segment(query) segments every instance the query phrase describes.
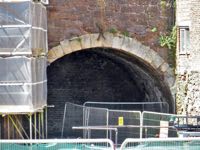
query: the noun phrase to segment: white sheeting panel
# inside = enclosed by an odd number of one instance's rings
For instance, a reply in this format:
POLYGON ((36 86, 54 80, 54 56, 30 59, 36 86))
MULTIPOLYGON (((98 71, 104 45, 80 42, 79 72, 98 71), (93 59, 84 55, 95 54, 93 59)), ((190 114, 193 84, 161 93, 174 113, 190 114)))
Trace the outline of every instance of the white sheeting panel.
MULTIPOLYGON (((0 112, 4 111, 6 107, 5 106, 11 107, 16 111, 23 112, 23 110, 18 110, 12 107, 16 106, 16 107, 21 106, 26 106, 26 109, 24 111, 32 112, 36 110, 41 109, 47 104, 47 91, 46 62, 46 57, 34 58, 29 58, 22 56, 17 56, 13 57, 5 58, 0 58, 0 112)), ((7 110, 7 112, 13 112, 13 110, 7 110)))
POLYGON ((13 55, 26 54, 30 55, 31 54, 46 54, 47 52, 47 17, 46 8, 40 3, 34 3, 30 1, 24 1, 20 2, 0 2, 0 54, 4 55, 13 54, 13 55))
POLYGON ((5 2, 0 2, 0 25, 19 25, 30 24, 30 12, 31 2, 29 1, 15 2, 11 1, 13 2, 3 1, 5 2))
POLYGON ((25 85, 27 84, 21 85, 0 85, 0 112, 3 113, 16 112, 14 113, 20 112, 24 112, 24 113, 28 112, 32 112, 43 109, 43 107, 47 105, 46 100, 47 98, 46 93, 47 95, 47 90, 46 81, 42 82, 44 83, 33 84, 25 85), (6 107, 8 108, 12 107, 12 109, 6 109, 6 107), (26 109, 23 109, 23 107, 26 107, 26 109), (19 106, 24 106, 20 108, 19 106), (19 108, 21 109, 16 109, 19 108))
POLYGON ((28 58, 24 56, 14 56, 16 57, 11 57, 1 58, 0 56, 0 83, 11 82, 17 83, 21 82, 26 83, 31 83, 45 81, 46 79, 46 57, 32 58, 28 58))

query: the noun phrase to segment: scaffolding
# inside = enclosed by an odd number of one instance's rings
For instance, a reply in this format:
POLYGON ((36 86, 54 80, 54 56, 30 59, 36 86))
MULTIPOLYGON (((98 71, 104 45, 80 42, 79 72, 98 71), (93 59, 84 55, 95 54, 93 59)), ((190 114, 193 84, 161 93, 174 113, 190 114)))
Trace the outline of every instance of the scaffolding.
POLYGON ((3 133, 1 131, 1 138, 17 138, 28 139, 47 138, 47 108, 46 110, 47 102, 47 82, 46 71, 48 46, 47 41, 47 17, 46 8, 41 2, 34 2, 31 0, 0 0, 0 114, 2 115, 1 120, 1 126, 3 133))
POLYGON ((35 56, 42 55, 46 55, 47 51, 47 23, 46 8, 40 3, 35 3, 30 0, 23 0, 21 1, 17 0, 19 1, 0 2, 0 55, 30 55, 35 56))

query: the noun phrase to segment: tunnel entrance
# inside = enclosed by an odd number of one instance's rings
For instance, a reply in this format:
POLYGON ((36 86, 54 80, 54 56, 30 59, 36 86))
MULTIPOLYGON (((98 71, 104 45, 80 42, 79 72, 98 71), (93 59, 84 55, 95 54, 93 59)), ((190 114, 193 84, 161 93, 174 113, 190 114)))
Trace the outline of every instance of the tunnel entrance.
MULTIPOLYGON (((65 56, 55 61, 47 68, 48 84, 48 105, 54 105, 54 108, 49 108, 48 115, 49 133, 54 130, 54 135, 49 136, 56 136, 55 131, 60 132, 65 102, 69 102, 83 105, 85 101, 102 102, 166 102, 170 106, 168 111, 173 112, 173 101, 169 89, 163 81, 162 76, 154 69, 135 57, 126 53, 112 49, 100 48, 95 48, 91 49, 86 49, 82 51, 78 51, 65 56)), ((148 109, 148 105, 146 110, 161 112, 166 112, 166 109, 160 106, 156 105, 152 108, 152 104, 148 109)), ((137 106, 134 110, 142 110, 142 108, 137 106)))

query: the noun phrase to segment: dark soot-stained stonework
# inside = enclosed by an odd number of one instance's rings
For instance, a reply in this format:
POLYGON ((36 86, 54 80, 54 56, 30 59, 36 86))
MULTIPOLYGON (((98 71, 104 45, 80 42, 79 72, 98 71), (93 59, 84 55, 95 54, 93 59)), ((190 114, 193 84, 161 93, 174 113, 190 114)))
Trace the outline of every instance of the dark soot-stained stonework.
MULTIPOLYGON (((153 71, 149 73, 150 69, 146 66, 141 66, 136 60, 129 63, 128 58, 123 58, 124 54, 120 55, 121 54, 113 50, 98 48, 77 52, 65 56, 57 60, 50 65, 47 72, 48 78, 48 105, 55 105, 55 108, 49 108, 49 117, 48 122, 50 134, 51 133, 57 134, 55 132, 56 130, 58 135, 60 135, 61 130, 64 107, 65 102, 69 102, 78 104, 82 104, 86 101, 131 102, 163 101, 167 101, 166 93, 163 92, 162 85, 156 82, 153 71)), ((160 108, 155 107, 155 108, 151 106, 151 110, 157 111, 161 111, 160 108)), ((133 109, 138 110, 142 108, 137 106, 133 109)), ((149 110, 150 108, 146 108, 149 110)))

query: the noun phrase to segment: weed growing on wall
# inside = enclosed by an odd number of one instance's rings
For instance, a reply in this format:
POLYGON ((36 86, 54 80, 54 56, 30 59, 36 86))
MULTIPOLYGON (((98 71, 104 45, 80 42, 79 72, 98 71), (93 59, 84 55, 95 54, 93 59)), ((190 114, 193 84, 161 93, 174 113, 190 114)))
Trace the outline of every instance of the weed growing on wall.
POLYGON ((160 45, 161 47, 165 47, 169 49, 169 62, 171 66, 171 67, 175 67, 176 50, 177 36, 177 29, 175 25, 172 29, 172 30, 169 34, 163 35, 161 35, 159 39, 160 45))
POLYGON ((159 39, 160 43, 160 44, 162 47, 166 47, 171 50, 176 48, 176 43, 177 37, 176 26, 174 26, 170 34, 166 35, 161 35, 159 39))

